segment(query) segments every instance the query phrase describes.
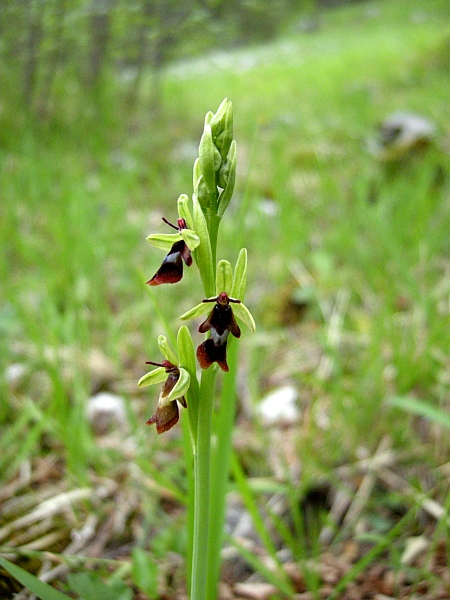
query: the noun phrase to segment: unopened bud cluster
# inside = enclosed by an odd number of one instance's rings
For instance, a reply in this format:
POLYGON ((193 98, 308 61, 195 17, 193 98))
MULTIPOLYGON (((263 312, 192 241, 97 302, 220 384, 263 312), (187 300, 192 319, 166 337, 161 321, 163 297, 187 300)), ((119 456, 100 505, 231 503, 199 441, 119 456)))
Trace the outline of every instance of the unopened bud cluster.
POLYGON ((231 102, 224 99, 216 113, 208 112, 205 118, 204 130, 199 147, 199 156, 194 165, 194 192, 202 208, 212 214, 222 217, 231 199, 234 188, 236 171, 236 143, 233 139, 233 111, 231 102))

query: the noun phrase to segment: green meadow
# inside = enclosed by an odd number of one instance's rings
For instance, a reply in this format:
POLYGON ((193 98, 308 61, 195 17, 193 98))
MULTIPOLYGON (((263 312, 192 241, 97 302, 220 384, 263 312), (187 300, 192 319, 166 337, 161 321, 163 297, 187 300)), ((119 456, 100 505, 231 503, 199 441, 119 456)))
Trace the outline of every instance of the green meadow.
MULTIPOLYGON (((48 571, 48 581, 87 600, 94 589, 97 598, 185 598, 187 491, 185 413, 180 426, 161 436, 145 424, 157 402, 157 388, 136 388, 148 360, 160 362, 157 335, 173 336, 180 325, 179 316, 203 299, 193 295, 194 268, 176 286, 146 287, 165 254, 145 242, 148 234, 169 232, 161 217, 176 223, 176 200, 180 193, 192 194, 192 169, 207 110, 215 111, 225 96, 233 102, 238 159, 236 190, 220 232, 221 254, 233 264, 242 245, 248 249, 249 264, 246 303, 258 324, 255 335, 245 330, 238 349, 237 409, 229 503, 250 518, 250 530, 226 536, 222 598, 445 598, 450 592, 448 529, 450 430, 450 4, 444 0, 380 0, 321 12, 318 29, 287 33, 275 42, 171 64, 160 77, 158 118, 151 114, 155 81, 149 73, 132 116, 123 110, 119 75, 87 110, 81 88, 67 86, 57 118, 47 122, 13 107, 13 90, 5 90, 0 113, 0 365, 0 554, 34 575, 48 571), (383 120, 397 111, 421 115, 436 126, 432 141, 383 161, 373 150, 383 120), (104 391, 123 398, 124 420, 99 433, 88 419, 89 398, 104 391), (295 416, 268 422, 260 409, 263 398, 276 390, 295 395, 295 416), (248 596, 247 581, 271 585, 262 596, 248 596), (59 508, 48 506, 51 497, 65 498, 59 508)), ((5 570, 3 589, 14 589, 5 570)))

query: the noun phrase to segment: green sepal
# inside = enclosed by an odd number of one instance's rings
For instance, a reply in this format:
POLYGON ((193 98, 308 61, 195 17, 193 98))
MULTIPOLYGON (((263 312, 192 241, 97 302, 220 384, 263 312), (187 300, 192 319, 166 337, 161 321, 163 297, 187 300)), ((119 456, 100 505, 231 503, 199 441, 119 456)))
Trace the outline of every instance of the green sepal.
POLYGON ((185 242, 188 247, 191 251, 195 250, 200 244, 200 239, 194 231, 190 229, 182 229, 180 233, 182 238, 185 242))
POLYGON ((158 345, 161 352, 166 359, 174 365, 178 365, 178 359, 176 355, 170 346, 167 338, 163 335, 158 335, 158 345))
POLYGON ((256 328, 255 322, 250 312, 247 308, 242 302, 238 304, 233 304, 233 311, 236 316, 246 325, 247 325, 252 332, 255 332, 256 328))
POLYGON ((179 318, 182 320, 187 320, 196 318, 205 314, 212 310, 211 304, 209 303, 202 302, 191 309, 185 313, 179 318))
POLYGON ((160 401, 161 406, 165 405, 165 404, 178 399, 184 396, 187 392, 189 388, 191 379, 189 372, 185 368, 180 367, 179 369, 180 375, 178 380, 173 388, 170 392, 165 398, 161 398, 160 401))
POLYGON ((246 248, 242 248, 239 253, 236 263, 235 267, 234 272, 233 284, 231 292, 231 297, 244 301, 245 292, 246 288, 247 264, 247 252, 246 248))
POLYGON ((220 260, 217 266, 216 277, 216 292, 218 296, 221 292, 226 292, 230 297, 233 286, 233 275, 231 265, 228 260, 220 260))
POLYGON ((164 367, 159 367, 149 372, 140 378, 138 382, 138 387, 144 387, 150 385, 161 383, 167 379, 167 375, 166 371, 164 367))
POLYGON ((237 160, 236 143, 234 140, 231 145, 230 152, 228 159, 230 164, 226 186, 221 193, 219 197, 217 215, 222 217, 231 199, 234 190, 236 174, 236 164, 237 160))
POLYGON ((179 217, 185 219, 188 229, 193 229, 193 221, 191 213, 189 209, 189 197, 185 194, 181 194, 177 201, 177 205, 179 217))
POLYGON ((146 238, 149 243, 158 248, 165 250, 170 250, 171 248, 176 242, 181 241, 182 237, 181 233, 176 233, 172 234, 151 234, 146 238))
POLYGON ((194 229, 200 240, 200 244, 195 252, 195 256, 206 294, 213 295, 215 288, 212 253, 207 223, 203 211, 195 194, 193 194, 193 211, 194 229))
POLYGON ((199 158, 201 170, 209 193, 214 194, 216 193, 215 174, 215 148, 213 142, 211 128, 209 124, 205 124, 204 130, 199 147, 199 158))

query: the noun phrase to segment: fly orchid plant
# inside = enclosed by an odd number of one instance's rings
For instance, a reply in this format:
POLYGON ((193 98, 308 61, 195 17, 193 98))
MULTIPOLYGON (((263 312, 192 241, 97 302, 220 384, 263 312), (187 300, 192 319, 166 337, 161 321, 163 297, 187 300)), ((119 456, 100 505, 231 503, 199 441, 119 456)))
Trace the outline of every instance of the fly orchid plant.
MULTIPOLYGON (((153 234, 146 238, 151 244, 167 252, 160 267, 147 284, 151 286, 177 283, 183 276, 183 263, 189 268, 195 259, 203 285, 202 301, 181 316, 182 320, 196 319, 207 314, 197 330, 206 336, 194 352, 194 341, 188 328, 184 325, 178 330, 176 354, 162 334, 158 339, 159 348, 165 359, 161 362, 147 362, 157 368, 144 375, 138 382, 139 387, 163 383, 155 410, 147 423, 156 425, 157 434, 165 433, 179 421, 179 404, 187 410, 194 459, 193 518, 191 569, 191 600, 215 600, 220 560, 220 545, 211 542, 211 524, 216 532, 223 528, 226 481, 228 469, 222 474, 221 497, 211 487, 212 459, 221 463, 219 456, 212 456, 211 443, 216 376, 219 369, 228 373, 227 348, 231 337, 240 338, 241 332, 237 319, 254 332, 255 323, 251 314, 243 303, 246 285, 247 253, 245 248, 240 250, 234 269, 227 260, 217 261, 217 242, 220 223, 233 194, 236 172, 236 143, 233 139, 233 110, 231 102, 225 99, 220 105, 216 113, 207 112, 199 149, 199 155, 194 164, 192 203, 186 194, 181 194, 177 201, 178 217, 176 226, 163 217, 165 223, 175 229, 177 233, 153 234), (201 374, 197 374, 197 361, 201 374), (209 510, 213 503, 215 510, 209 510)), ((216 445, 229 457, 231 447, 231 426, 216 445)), ((220 410, 235 410, 234 405, 220 410)), ((233 415, 228 415, 227 421, 231 423, 233 415)))

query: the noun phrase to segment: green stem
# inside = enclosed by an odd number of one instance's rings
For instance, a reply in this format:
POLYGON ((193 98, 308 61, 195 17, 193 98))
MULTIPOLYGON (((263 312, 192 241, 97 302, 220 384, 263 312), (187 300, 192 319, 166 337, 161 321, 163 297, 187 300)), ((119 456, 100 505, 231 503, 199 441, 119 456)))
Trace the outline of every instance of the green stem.
MULTIPOLYGON (((205 600, 207 596, 208 580, 209 549, 210 521, 211 517, 210 502, 211 466, 211 438, 215 383, 217 368, 214 366, 202 372, 199 397, 197 432, 197 442, 194 457, 194 516, 192 557, 191 600, 205 600)), ((213 208, 209 216, 209 233, 212 253, 214 280, 215 281, 218 229, 222 218, 216 216, 217 208, 217 196, 211 199, 213 208)), ((215 296, 215 283, 212 283, 213 289, 205 289, 206 297, 215 296)))
POLYGON ((211 425, 215 386, 216 368, 212 367, 202 372, 198 418, 197 443, 196 453, 194 457, 194 493, 195 497, 193 543, 191 593, 191 600, 204 600, 206 596, 207 574, 208 537, 210 518, 209 504, 210 486, 211 425))
POLYGON ((210 220, 210 230, 209 228, 211 246, 214 269, 215 270, 217 261, 216 250, 217 246, 218 232, 221 220, 221 218, 216 215, 211 215, 210 220))
POLYGON ((228 348, 228 362, 230 369, 229 373, 223 379, 218 413, 215 422, 214 431, 217 441, 212 455, 210 497, 210 511, 214 510, 214 516, 211 520, 209 534, 207 578, 207 591, 206 600, 214 600, 217 596, 217 589, 221 566, 221 559, 220 555, 224 537, 224 527, 226 507, 226 498, 229 482, 229 477, 232 448, 232 435, 235 416, 236 394, 236 383, 238 356, 238 343, 233 339, 228 348))

